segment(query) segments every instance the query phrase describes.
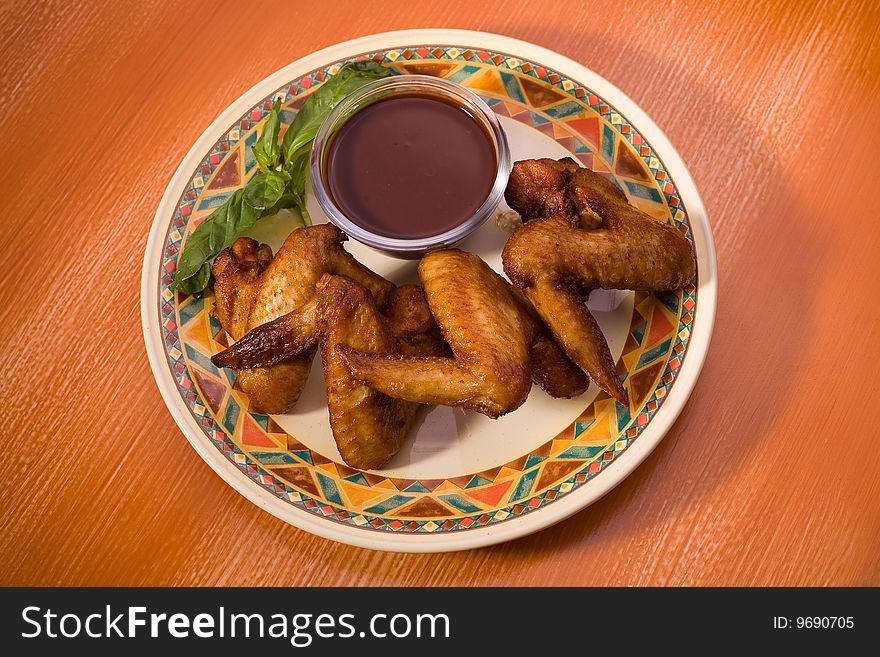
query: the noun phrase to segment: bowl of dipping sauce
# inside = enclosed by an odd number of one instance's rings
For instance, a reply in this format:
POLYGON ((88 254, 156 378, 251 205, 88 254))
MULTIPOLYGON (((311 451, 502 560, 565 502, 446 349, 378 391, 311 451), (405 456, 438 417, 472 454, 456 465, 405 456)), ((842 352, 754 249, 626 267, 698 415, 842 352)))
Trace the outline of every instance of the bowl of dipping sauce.
POLYGON ((461 240, 481 226, 494 212, 503 196, 511 166, 507 139, 494 113, 482 99, 468 89, 443 79, 424 75, 398 75, 367 84, 340 101, 320 125, 311 150, 310 174, 316 199, 332 223, 353 238, 389 254, 404 257, 417 257, 431 249, 449 246, 461 240))

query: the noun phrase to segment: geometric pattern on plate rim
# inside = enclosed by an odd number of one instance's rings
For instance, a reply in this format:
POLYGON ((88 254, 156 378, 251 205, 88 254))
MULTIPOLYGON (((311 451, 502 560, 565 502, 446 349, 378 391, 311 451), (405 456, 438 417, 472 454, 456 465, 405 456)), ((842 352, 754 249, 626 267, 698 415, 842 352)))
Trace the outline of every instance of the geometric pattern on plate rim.
POLYGON ((626 408, 601 394, 564 433, 510 464, 444 481, 390 480, 334 463, 301 445, 259 449, 243 447, 241 437, 246 417, 269 434, 271 419, 247 412, 241 393, 229 391, 232 377, 213 368, 205 357, 218 348, 198 349, 217 335, 220 327, 209 317, 210 299, 196 300, 172 292, 172 277, 183 238, 208 211, 199 203, 223 200, 223 192, 209 193, 212 176, 237 152, 242 181, 255 170, 248 146, 276 97, 283 100, 282 120, 289 123, 303 99, 346 61, 372 58, 399 72, 431 73, 452 79, 478 92, 498 114, 510 116, 550 135, 585 164, 605 174, 623 189, 631 201, 655 215, 661 212, 690 239, 688 216, 671 178, 649 144, 615 108, 583 86, 539 64, 499 52, 455 46, 431 45, 382 50, 348 58, 315 70, 285 85, 247 111, 209 150, 182 193, 165 238, 158 304, 168 365, 185 404, 214 446, 254 482, 296 507, 329 520, 369 530, 414 533, 461 531, 493 524, 533 512, 572 492, 598 475, 636 440, 665 400, 685 358, 696 311, 696 280, 682 291, 660 295, 637 295, 627 344, 624 348, 624 383, 632 392, 632 376, 646 371, 653 382, 634 408, 626 408), (227 392, 214 410, 193 374, 205 381, 224 384, 227 392), (179 328, 204 322, 209 339, 182 341, 179 328), (359 486, 378 493, 359 506, 341 489, 359 486), (294 466, 311 477, 311 482, 286 480, 275 471, 294 466), (614 434, 597 441, 588 439, 604 423, 617 425, 614 434))

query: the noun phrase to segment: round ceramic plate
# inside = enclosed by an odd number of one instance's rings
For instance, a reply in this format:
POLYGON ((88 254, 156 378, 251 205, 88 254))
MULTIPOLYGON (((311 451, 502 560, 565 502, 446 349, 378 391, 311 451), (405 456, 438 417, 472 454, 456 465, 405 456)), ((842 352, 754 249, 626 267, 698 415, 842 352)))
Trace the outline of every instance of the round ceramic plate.
MULTIPOLYGON (((687 169, 665 136, 633 101, 589 69, 552 51, 502 36, 467 31, 417 30, 375 35, 336 45, 301 59, 262 81, 231 105, 201 136, 175 173, 158 208, 147 245, 142 280, 142 320, 147 350, 157 383, 173 417, 198 453, 224 480, 257 505, 293 525, 331 539, 370 548, 403 551, 457 550, 495 543, 534 532, 564 518, 594 502, 631 472, 659 442, 691 393, 706 353, 714 319, 716 286, 714 246, 704 207, 687 169), (632 203, 658 220, 673 224, 694 243, 698 261, 697 279, 683 290, 667 293, 595 292, 588 302, 607 338, 631 402, 625 407, 594 388, 575 400, 553 400, 536 387, 522 408, 498 420, 447 406, 425 409, 400 452, 380 471, 359 471, 343 464, 330 432, 320 364, 316 362, 303 395, 290 415, 268 416, 249 411, 248 397, 236 388, 234 372, 215 369, 209 358, 229 342, 212 313, 213 298, 177 295, 171 285, 179 252, 196 225, 257 169, 250 149, 275 98, 283 100, 282 122, 289 123, 304 100, 346 61, 371 58, 398 73, 430 74, 455 81, 478 93, 499 116, 510 143, 513 159, 570 156, 613 181, 632 203)), ((519 218, 504 205, 496 216, 459 246, 478 254, 500 272, 500 251, 519 218)), ((363 263, 397 283, 416 282, 415 263, 393 259, 352 241, 345 246, 363 263)), ((251 235, 277 248, 293 225, 290 216, 261 221, 251 235)), ((315 222, 326 220, 310 194, 309 206, 315 222)))

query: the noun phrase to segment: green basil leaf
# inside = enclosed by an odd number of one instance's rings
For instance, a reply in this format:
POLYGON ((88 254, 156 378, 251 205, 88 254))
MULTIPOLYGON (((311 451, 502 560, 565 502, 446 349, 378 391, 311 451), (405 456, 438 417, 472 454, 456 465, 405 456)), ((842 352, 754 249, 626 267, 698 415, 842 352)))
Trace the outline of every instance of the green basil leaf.
POLYGON ((284 136, 281 147, 284 168, 288 170, 298 151, 309 144, 314 138, 320 125, 324 118, 340 100, 356 89, 372 81, 391 75, 391 70, 371 60, 346 63, 332 78, 325 82, 308 98, 299 111, 284 136))
POLYGON ((298 208, 304 224, 306 226, 311 226, 312 224, 311 218, 306 206, 305 199, 305 194, 297 197, 297 208, 298 208))
POLYGON ((274 170, 278 166, 281 150, 278 140, 280 128, 280 119, 279 115, 281 104, 280 100, 276 100, 260 135, 252 147, 252 151, 261 171, 266 172, 274 170))
POLYGON ((198 276, 197 282, 187 286, 190 290, 192 285, 203 284, 199 291, 210 282, 204 273, 205 264, 223 249, 232 245, 239 235, 251 227, 260 216, 257 210, 245 201, 245 189, 238 189, 230 196, 225 203, 213 211, 190 235, 178 260, 175 278, 175 286, 181 291, 181 282, 198 276))
POLYGON ((202 265, 194 276, 179 281, 175 280, 175 288, 179 293, 188 294, 197 294, 202 291, 208 286, 211 276, 211 265, 207 262, 202 265))
POLYGON ((289 174, 282 172, 268 171, 254 176, 245 187, 244 200, 257 210, 265 210, 274 206, 281 198, 284 193, 290 178, 289 174))
POLYGON ((309 157, 310 153, 308 148, 302 148, 294 157, 289 166, 290 182, 288 188, 292 194, 297 199, 296 206, 299 210, 305 224, 310 227, 311 223, 310 217, 305 202, 305 193, 306 185, 309 175, 309 157))
POLYGON ((245 187, 237 190, 205 219, 188 238, 177 264, 174 288, 183 293, 196 294, 210 285, 211 273, 210 262, 222 249, 227 248, 261 217, 273 215, 283 208, 297 208, 306 226, 311 224, 305 201, 305 190, 309 173, 309 148, 321 122, 341 99, 364 84, 391 75, 390 70, 372 61, 357 61, 345 65, 309 97, 295 117, 279 146, 281 102, 276 100, 260 135, 252 148, 261 172, 249 181, 245 187), (278 163, 283 162, 283 171, 277 171, 278 163))
POLYGON ((263 216, 268 217, 277 214, 281 209, 299 208, 300 199, 289 191, 289 188, 286 188, 283 194, 273 206, 264 211, 263 216))

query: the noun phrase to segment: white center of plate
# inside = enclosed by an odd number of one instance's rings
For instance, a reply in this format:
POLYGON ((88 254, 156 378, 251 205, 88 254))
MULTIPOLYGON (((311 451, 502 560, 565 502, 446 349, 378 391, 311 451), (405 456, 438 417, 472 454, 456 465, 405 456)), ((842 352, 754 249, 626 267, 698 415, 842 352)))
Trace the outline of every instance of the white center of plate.
MULTIPOLYGON (((553 399, 535 385, 526 403, 514 412, 494 421, 476 412, 447 407, 425 407, 399 453, 380 472, 388 477, 438 479, 464 475, 502 465, 531 451, 555 436, 573 422, 599 392, 594 385, 583 395, 571 400, 553 399)), ((292 413, 273 417, 282 428, 306 446, 334 460, 342 463, 329 426, 322 369, 316 357, 306 388, 292 413)), ((589 305, 608 341, 613 357, 618 360, 624 346, 633 308, 633 293, 598 290, 591 295, 589 305)), ((560 158, 571 154, 551 138, 524 124, 506 117, 499 117, 508 138, 513 161, 543 157, 560 158)), ((352 240, 345 246, 360 262, 398 284, 418 283, 417 262, 392 258, 352 240)), ((457 247, 480 255, 497 272, 502 272, 501 252, 509 236, 491 219, 457 247)), ((277 222, 267 221, 251 235, 277 248, 289 230, 277 222)), ((315 224, 325 222, 326 218, 310 193, 308 207, 315 224)), ((510 210, 503 201, 497 212, 510 210)))

